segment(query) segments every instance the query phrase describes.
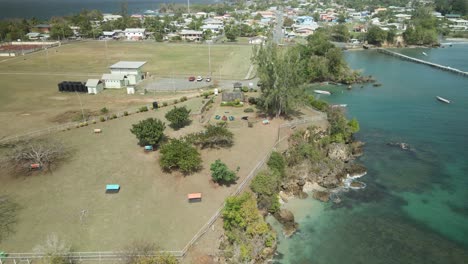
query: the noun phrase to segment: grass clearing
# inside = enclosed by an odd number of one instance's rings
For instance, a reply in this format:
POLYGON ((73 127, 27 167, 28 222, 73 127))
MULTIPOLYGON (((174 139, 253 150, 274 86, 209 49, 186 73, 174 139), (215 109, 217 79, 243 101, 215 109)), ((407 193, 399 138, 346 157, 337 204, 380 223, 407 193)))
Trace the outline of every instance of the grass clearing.
MULTIPOLYGON (((11 196, 21 207, 15 233, 0 243, 0 248, 7 252, 28 252, 50 233, 56 233, 71 244, 76 251, 108 251, 119 250, 130 241, 135 239, 153 241, 164 249, 180 251, 238 185, 220 186, 212 183, 209 167, 216 159, 221 159, 233 171, 239 166, 239 182, 246 177, 275 142, 280 120, 275 120, 267 126, 256 123, 252 129, 241 125, 231 128, 234 135, 235 145, 229 149, 202 150, 203 168, 200 172, 185 177, 176 172, 171 174, 163 173, 157 163, 159 152, 144 153, 143 148, 137 145, 137 139, 130 132, 131 125, 147 117, 155 117, 164 120, 163 116, 171 107, 167 107, 159 110, 136 114, 97 124, 52 135, 74 150, 72 158, 50 174, 24 178, 15 178, 3 177, 0 187, 0 193, 11 196), (186 193, 203 192, 203 199, 202 203, 187 203, 186 193), (117 194, 105 194, 105 184, 121 184, 121 191, 117 194), (102 134, 92 134, 93 128, 102 128, 102 134), (87 210, 82 218, 82 210, 87 210)), ((191 125, 177 131, 166 127, 166 133, 172 137, 179 137, 187 133, 199 131, 203 129, 198 120, 194 120, 191 125)), ((219 111, 216 105, 214 111, 230 112, 229 107, 224 107, 219 111)), ((236 120, 240 119, 241 111, 236 116, 236 120)), ((181 106, 191 101, 178 104, 181 106)))
MULTIPOLYGON (((107 53, 104 41, 89 41, 69 44, 21 57, 0 61, 0 77, 2 81, 0 88, 0 138, 9 135, 50 127, 58 124, 56 117, 70 111, 74 112, 81 111, 80 99, 84 109, 94 112, 106 106, 111 113, 147 104, 156 101, 166 100, 170 102, 185 95, 193 95, 193 92, 160 92, 156 93, 127 95, 125 89, 113 90, 106 89, 103 93, 96 95, 69 93, 62 93, 58 92, 57 84, 62 81, 80 81, 84 82, 89 78, 96 78, 109 71, 108 66, 120 60, 144 60, 148 62, 143 69, 158 77, 165 76, 176 76, 205 75, 208 71, 208 46, 201 44, 166 44, 151 42, 129 42, 107 41, 107 53)), ((252 47, 243 45, 212 45, 211 50, 211 60, 213 75, 218 77, 221 70, 221 77, 239 79, 244 78, 249 69, 252 47)))

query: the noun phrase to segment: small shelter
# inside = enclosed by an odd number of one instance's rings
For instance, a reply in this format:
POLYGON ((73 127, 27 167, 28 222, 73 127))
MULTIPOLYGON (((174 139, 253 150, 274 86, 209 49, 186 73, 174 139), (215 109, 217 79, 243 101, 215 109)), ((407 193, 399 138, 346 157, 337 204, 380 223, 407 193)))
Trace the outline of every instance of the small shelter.
POLYGON ((102 80, 103 80, 105 84, 105 88, 109 89, 110 88, 122 88, 128 85, 128 83, 127 76, 124 74, 113 73, 109 74, 103 74, 102 76, 102 80))
POLYGON ((95 94, 99 93, 104 89, 104 85, 102 81, 98 79, 88 79, 88 80, 85 85, 86 86, 88 90, 88 94, 95 94))

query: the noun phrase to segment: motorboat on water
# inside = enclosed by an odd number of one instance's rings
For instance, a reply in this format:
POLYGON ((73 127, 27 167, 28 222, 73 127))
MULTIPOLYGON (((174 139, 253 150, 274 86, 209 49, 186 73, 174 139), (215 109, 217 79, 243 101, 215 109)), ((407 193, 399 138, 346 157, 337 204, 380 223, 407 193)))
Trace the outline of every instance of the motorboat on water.
POLYGON ((347 104, 335 104, 330 106, 332 107, 336 108, 334 107, 346 108, 347 106, 347 104))
POLYGON ((421 53, 425 56, 428 56, 427 53, 423 52, 421 53))
POLYGON ((436 99, 441 102, 443 102, 449 104, 451 103, 450 100, 443 98, 439 96, 436 96, 436 99))
POLYGON ((315 93, 320 94, 330 95, 332 94, 328 91, 320 90, 314 90, 315 93))

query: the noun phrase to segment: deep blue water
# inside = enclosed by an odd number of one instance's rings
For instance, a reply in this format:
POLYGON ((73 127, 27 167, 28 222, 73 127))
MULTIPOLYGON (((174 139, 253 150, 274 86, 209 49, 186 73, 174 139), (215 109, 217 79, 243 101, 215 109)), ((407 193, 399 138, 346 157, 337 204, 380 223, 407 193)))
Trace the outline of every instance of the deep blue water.
MULTIPOLYGON (((296 213, 296 219, 300 225, 299 233, 288 240, 280 236, 277 263, 353 264, 358 263, 385 264, 468 263, 468 78, 422 65, 416 64, 372 51, 346 52, 346 59, 351 66, 375 77, 383 86, 379 87, 355 85, 350 92, 342 87, 321 87, 335 92, 324 99, 332 103, 348 104, 347 113, 349 117, 355 117, 359 120, 361 129, 356 138, 366 142, 365 155, 359 159, 368 169, 368 174, 360 179, 368 185, 365 189, 349 191, 341 194, 342 203, 338 204, 323 204, 308 198, 287 205, 296 213), (387 146, 387 142, 405 142, 411 145, 411 151, 404 151, 396 147, 387 146), (451 99, 453 104, 442 104, 434 98, 438 95, 451 99)), ((445 49, 435 50, 439 60, 451 62, 444 55, 458 57, 456 64, 461 68, 468 68, 468 45, 457 47, 458 55, 451 54, 455 49, 445 49)), ((414 50, 405 50, 406 53, 418 52, 414 50)))
MULTIPOLYGON (((0 19, 9 18, 30 18, 35 17, 39 19, 48 19, 54 16, 62 16, 79 13, 83 8, 89 10, 96 9, 101 11, 104 13, 119 13, 123 0, 0 0, 0 19)), ((128 4, 128 10, 130 14, 135 13, 143 12, 147 10, 153 10, 158 8, 161 3, 177 3, 186 4, 187 0, 125 0, 128 4)), ((213 3, 213 0, 191 0, 190 3, 213 3)))

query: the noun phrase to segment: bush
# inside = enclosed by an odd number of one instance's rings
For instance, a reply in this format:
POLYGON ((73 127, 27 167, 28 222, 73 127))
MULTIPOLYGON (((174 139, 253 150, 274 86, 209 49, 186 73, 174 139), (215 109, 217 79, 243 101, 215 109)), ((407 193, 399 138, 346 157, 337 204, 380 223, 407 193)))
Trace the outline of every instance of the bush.
POLYGON ((100 117, 100 121, 103 122, 107 121, 106 120, 104 117, 100 117))
POLYGON ((168 106, 168 103, 167 102, 163 102, 162 105, 164 107, 168 106))
POLYGON ((101 108, 103 109, 100 109, 101 114, 106 114, 110 111, 105 107, 101 108))
POLYGON ((272 153, 267 163, 268 167, 273 171, 274 171, 278 172, 280 176, 284 176, 285 171, 286 163, 283 157, 280 153, 276 152, 272 152, 272 153))
POLYGON ((125 115, 123 116, 128 116, 130 114, 126 111, 125 110, 123 114, 125 115))
POLYGON ((249 91, 249 88, 246 86, 244 86, 241 88, 242 92, 246 92, 245 93, 249 91))
POLYGON ((248 103, 253 105, 257 104, 257 98, 253 97, 249 97, 248 99, 248 103))
POLYGON ((163 132, 165 128, 165 123, 164 123, 158 119, 152 118, 148 118, 143 120, 136 124, 132 124, 132 129, 130 129, 131 133, 135 134, 138 140, 140 145, 156 145, 161 142, 162 139, 164 139, 164 135, 163 132))
POLYGON ((190 123, 190 118, 189 120, 191 110, 188 110, 185 106, 178 108, 175 105, 174 108, 168 112, 167 112, 165 116, 167 120, 171 122, 170 126, 174 128, 175 129, 179 129, 185 126, 190 123))
POLYGON ((117 117, 116 113, 115 115, 114 113, 112 116, 112 119, 116 119, 117 117))
POLYGON ((246 113, 249 113, 254 112, 254 109, 252 108, 248 108, 244 109, 245 114, 246 113))
POLYGON ((147 112, 148 111, 148 107, 147 106, 143 106, 139 108, 139 111, 142 112, 147 112))
POLYGON ((248 123, 248 127, 251 128, 253 127, 253 123, 249 121, 248 123))
POLYGON ((180 98, 180 102, 182 102, 187 101, 187 97, 186 96, 182 96, 184 97, 180 98))
POLYGON ((279 173, 275 171, 272 172, 262 171, 252 180, 250 187, 257 195, 258 205, 260 209, 267 209, 271 213, 277 212, 280 208, 278 197, 277 195, 279 191, 280 183, 281 182, 279 173))
POLYGON ((200 155, 197 150, 186 141, 174 139, 169 142, 169 143, 162 146, 160 151, 161 153, 160 164, 163 169, 170 171, 174 169, 179 169, 182 173, 187 174, 194 172, 201 169, 201 165, 202 161, 200 155))
POLYGON ((234 182, 238 178, 235 172, 228 169, 228 167, 218 159, 212 164, 211 164, 210 168, 212 175, 213 182, 214 181, 220 183, 229 183, 234 182))

